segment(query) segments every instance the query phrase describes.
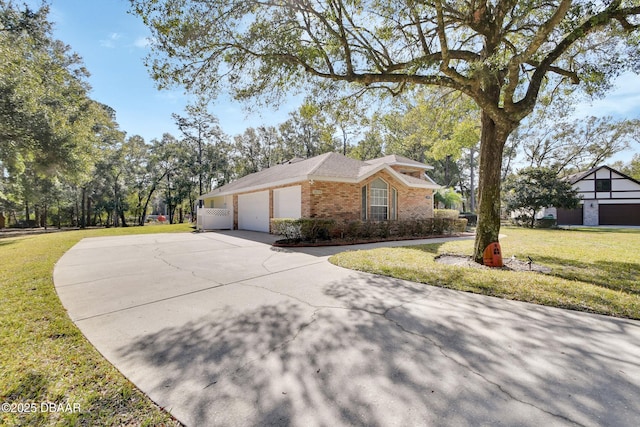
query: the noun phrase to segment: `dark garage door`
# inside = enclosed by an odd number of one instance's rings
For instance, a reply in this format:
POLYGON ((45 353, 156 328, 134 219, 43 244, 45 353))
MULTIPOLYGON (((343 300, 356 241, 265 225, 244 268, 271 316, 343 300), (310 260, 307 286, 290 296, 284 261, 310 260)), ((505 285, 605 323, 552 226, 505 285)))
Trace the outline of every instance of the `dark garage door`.
POLYGON ((581 206, 576 209, 569 209, 557 208, 557 221, 558 225, 583 225, 583 207, 581 206))
POLYGON ((640 204, 601 204, 599 207, 599 221, 600 225, 640 225, 640 204))

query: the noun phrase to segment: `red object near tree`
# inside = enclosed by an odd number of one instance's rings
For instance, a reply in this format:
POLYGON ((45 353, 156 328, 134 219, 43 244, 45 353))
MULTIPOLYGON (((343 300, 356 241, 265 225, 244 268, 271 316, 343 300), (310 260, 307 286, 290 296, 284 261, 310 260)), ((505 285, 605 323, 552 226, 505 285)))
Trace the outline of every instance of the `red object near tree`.
POLYGON ((503 267, 500 244, 497 242, 491 242, 485 249, 483 255, 483 265, 491 267, 503 267))
POLYGON ((159 215, 157 218, 158 221, 162 223, 166 221, 166 217, 163 215, 159 215))

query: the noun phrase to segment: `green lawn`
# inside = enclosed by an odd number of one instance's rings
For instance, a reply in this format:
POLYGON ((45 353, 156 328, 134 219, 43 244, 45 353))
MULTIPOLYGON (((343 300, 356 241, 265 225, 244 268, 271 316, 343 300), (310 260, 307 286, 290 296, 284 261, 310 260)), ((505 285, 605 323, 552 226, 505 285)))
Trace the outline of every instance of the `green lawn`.
POLYGON ((548 275, 530 272, 515 272, 498 269, 483 270, 438 264, 433 260, 439 253, 450 253, 471 255, 473 242, 468 240, 439 244, 345 252, 332 256, 330 262, 348 268, 464 291, 545 305, 635 319, 640 319, 640 229, 603 229, 535 230, 507 227, 501 229, 501 246, 504 258, 515 256, 525 261, 528 255, 537 263, 550 267, 553 271, 548 275))
POLYGON ((56 294, 52 278, 54 264, 66 251, 83 238, 87 237, 192 231, 188 224, 60 232, 50 234, 0 239, 0 290, 3 294, 0 309, 0 404, 5 404, 0 415, 0 425, 180 425, 158 407, 103 358, 84 337, 68 317, 56 294), (71 412, 53 412, 48 404, 70 405, 71 412), (10 410, 35 410, 35 413, 6 413, 6 403, 11 404, 10 410))

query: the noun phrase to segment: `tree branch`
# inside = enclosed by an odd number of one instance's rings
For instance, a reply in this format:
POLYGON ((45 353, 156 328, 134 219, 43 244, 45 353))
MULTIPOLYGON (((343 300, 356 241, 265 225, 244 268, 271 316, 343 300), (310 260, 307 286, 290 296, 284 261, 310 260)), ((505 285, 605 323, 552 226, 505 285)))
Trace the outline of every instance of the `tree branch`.
POLYGON ((510 110, 513 105, 513 98, 517 87, 519 83, 520 69, 521 64, 529 61, 533 54, 539 50, 542 45, 548 38, 551 33, 564 18, 571 4, 571 0, 562 0, 559 6, 550 18, 542 25, 539 28, 531 42, 523 52, 512 57, 507 66, 508 72, 508 83, 505 89, 504 97, 505 109, 510 110))
POLYGON ((544 78, 546 74, 553 66, 552 64, 577 41, 585 37, 592 32, 609 24, 612 19, 619 21, 624 20, 629 16, 640 15, 640 6, 636 6, 628 8, 618 9, 622 0, 615 0, 603 11, 593 16, 577 27, 562 40, 541 62, 534 72, 525 97, 514 105, 519 108, 519 116, 525 116, 533 109, 544 78))

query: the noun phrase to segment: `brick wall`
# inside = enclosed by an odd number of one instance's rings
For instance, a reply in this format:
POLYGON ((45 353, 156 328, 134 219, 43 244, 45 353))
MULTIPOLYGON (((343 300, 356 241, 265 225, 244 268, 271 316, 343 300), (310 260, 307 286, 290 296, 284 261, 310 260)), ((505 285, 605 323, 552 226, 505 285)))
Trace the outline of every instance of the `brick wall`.
MULTIPOLYGON (((333 218, 337 220, 361 220, 361 188, 379 177, 398 190, 398 219, 424 219, 433 217, 433 191, 429 189, 423 189, 409 188, 385 171, 381 171, 358 184, 316 181, 309 186, 310 202, 309 217, 328 218, 333 218)), ((304 193, 305 189, 303 185, 303 216, 305 216, 304 201, 304 193)))
POLYGON ((311 205, 312 201, 311 190, 311 185, 309 181, 301 182, 301 216, 304 218, 312 218, 312 209, 311 205))
POLYGON ((309 217, 314 218, 333 218, 337 220, 356 220, 360 219, 360 184, 319 181, 315 181, 309 187, 309 217))
POLYGON ((396 187, 398 191, 398 219, 400 220, 432 218, 434 216, 433 205, 433 190, 427 189, 420 189, 401 187, 396 187))

